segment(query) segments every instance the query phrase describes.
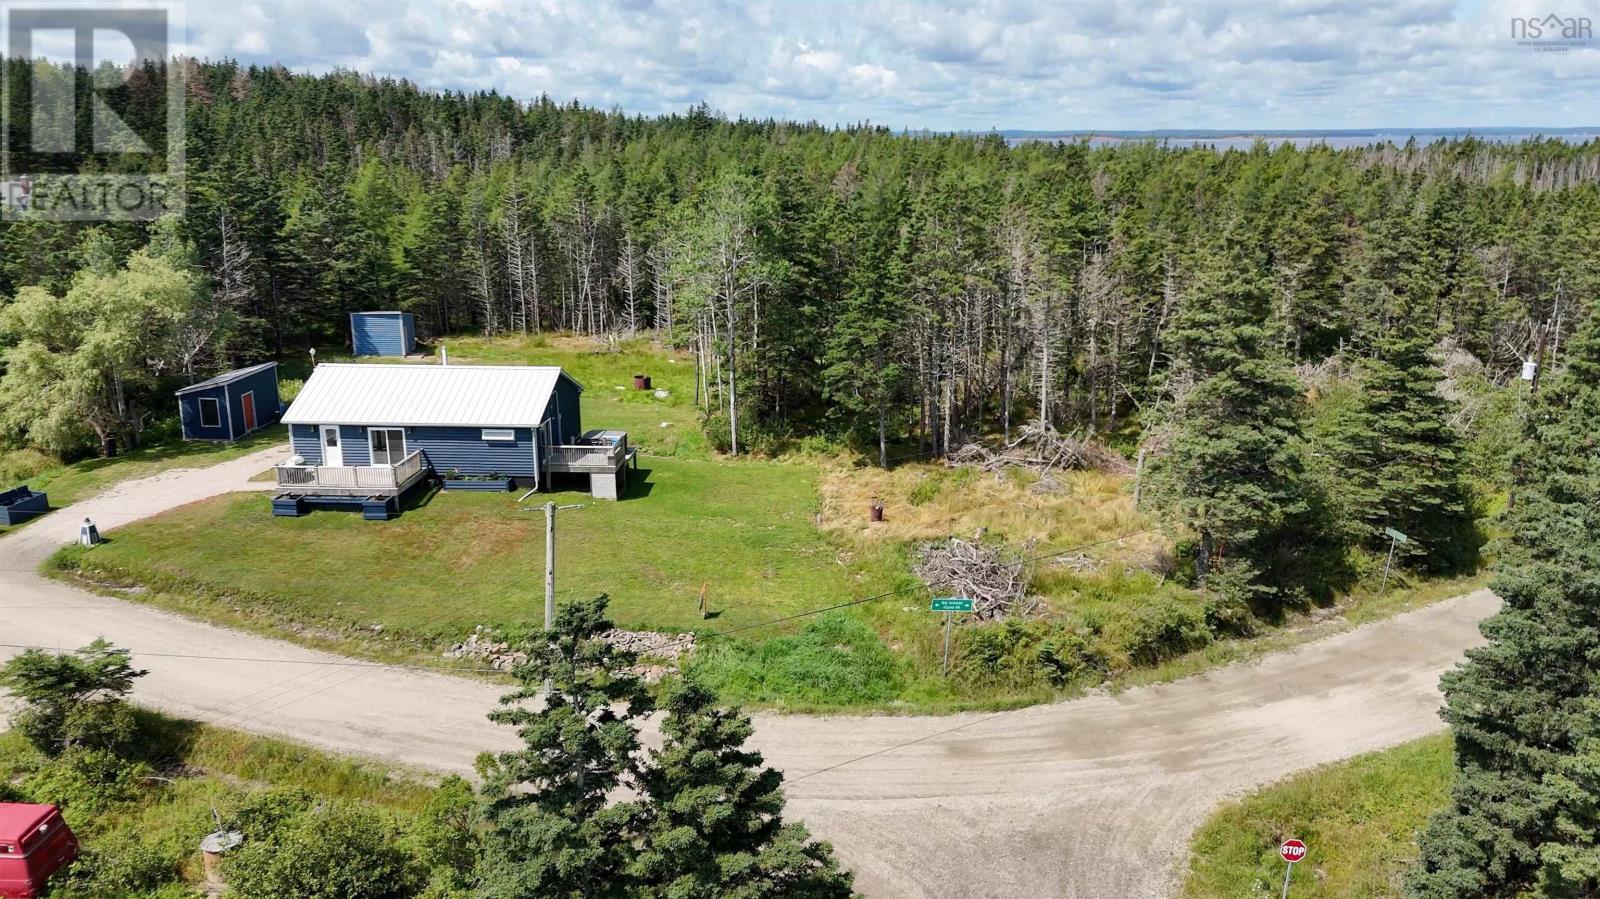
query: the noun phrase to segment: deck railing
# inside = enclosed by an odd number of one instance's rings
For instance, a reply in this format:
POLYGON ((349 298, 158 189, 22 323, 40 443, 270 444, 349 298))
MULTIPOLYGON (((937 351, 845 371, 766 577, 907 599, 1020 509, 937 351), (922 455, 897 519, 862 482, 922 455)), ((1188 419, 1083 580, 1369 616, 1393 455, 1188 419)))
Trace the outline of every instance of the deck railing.
POLYGON ((425 466, 420 449, 412 452, 394 466, 304 466, 282 465, 276 467, 277 483, 280 487, 302 490, 328 489, 343 490, 358 490, 369 489, 379 492, 393 492, 407 486, 421 474, 425 466))
POLYGON ((550 467, 555 470, 590 470, 613 471, 622 465, 626 447, 620 443, 615 445, 557 445, 548 447, 547 460, 550 467))

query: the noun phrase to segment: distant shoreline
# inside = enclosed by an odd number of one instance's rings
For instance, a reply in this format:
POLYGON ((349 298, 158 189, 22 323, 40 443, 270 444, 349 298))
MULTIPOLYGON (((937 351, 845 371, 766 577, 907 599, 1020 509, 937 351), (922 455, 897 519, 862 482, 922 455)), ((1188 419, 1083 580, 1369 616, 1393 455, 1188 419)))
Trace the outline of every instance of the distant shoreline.
MULTIPOLYGON (((1587 127, 1529 128, 1502 127, 1415 129, 1244 130, 1080 130, 1052 131, 1012 129, 987 132, 1001 137, 1010 145, 1033 143, 1087 143, 1093 146, 1109 146, 1144 143, 1184 147, 1214 147, 1220 149, 1246 149, 1259 142, 1271 145, 1292 144, 1302 147, 1324 145, 1334 148, 1348 148, 1386 144, 1403 145, 1412 140, 1421 145, 1442 141, 1472 139, 1495 144, 1512 144, 1540 138, 1574 144, 1600 140, 1600 126, 1587 127)), ((974 136, 983 136, 983 132, 968 132, 974 136)))
POLYGON ((1557 127, 1529 126, 1457 127, 1425 128, 1295 129, 1069 129, 1058 130, 1002 129, 994 133, 1010 138, 1090 138, 1143 140, 1162 139, 1202 140, 1207 139, 1269 139, 1337 137, 1346 138, 1388 138, 1396 135, 1421 136, 1483 137, 1540 134, 1552 136, 1573 135, 1600 135, 1600 124, 1588 126, 1557 127))

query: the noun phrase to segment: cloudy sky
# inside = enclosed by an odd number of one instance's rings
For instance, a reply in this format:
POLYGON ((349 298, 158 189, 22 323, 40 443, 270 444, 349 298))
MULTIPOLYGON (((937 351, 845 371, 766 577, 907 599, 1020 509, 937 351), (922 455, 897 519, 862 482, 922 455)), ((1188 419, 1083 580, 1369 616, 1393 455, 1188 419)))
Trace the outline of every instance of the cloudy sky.
POLYGON ((239 4, 190 0, 187 19, 194 53, 320 72, 337 67, 405 77, 430 88, 493 89, 525 98, 541 94, 645 114, 682 110, 702 100, 731 115, 770 116, 835 124, 869 121, 899 129, 1022 129, 1295 128, 1600 125, 1600 43, 1560 53, 1520 45, 1511 37, 1512 16, 1586 16, 1600 23, 1600 0, 1171 0, 1167 2, 1056 0, 976 0, 966 3, 818 0, 277 0, 239 4))

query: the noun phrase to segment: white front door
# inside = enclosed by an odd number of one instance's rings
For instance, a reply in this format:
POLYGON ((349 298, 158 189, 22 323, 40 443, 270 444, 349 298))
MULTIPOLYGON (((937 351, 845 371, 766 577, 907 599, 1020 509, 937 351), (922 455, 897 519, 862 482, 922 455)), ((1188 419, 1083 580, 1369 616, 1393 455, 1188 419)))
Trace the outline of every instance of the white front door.
POLYGON ((338 425, 323 425, 321 428, 322 466, 338 467, 343 465, 339 429, 338 425))

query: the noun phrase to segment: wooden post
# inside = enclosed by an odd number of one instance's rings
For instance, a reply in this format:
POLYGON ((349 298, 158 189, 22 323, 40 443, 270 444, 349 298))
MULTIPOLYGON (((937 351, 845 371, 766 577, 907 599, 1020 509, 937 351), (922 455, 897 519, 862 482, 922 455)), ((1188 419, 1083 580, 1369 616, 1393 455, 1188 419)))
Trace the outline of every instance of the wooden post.
POLYGON ((1389 577, 1396 548, 1397 542, 1391 535, 1391 546, 1387 557, 1380 588, 1380 594, 1386 591, 1387 581, 1389 577))
POLYGON ((942 675, 948 677, 949 661, 949 652, 953 620, 953 612, 946 612, 946 622, 944 631, 942 675))
POLYGON ((546 525, 546 562, 544 616, 544 625, 546 632, 553 628, 555 613, 555 518, 556 504, 548 501, 544 506, 546 525))

